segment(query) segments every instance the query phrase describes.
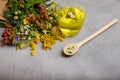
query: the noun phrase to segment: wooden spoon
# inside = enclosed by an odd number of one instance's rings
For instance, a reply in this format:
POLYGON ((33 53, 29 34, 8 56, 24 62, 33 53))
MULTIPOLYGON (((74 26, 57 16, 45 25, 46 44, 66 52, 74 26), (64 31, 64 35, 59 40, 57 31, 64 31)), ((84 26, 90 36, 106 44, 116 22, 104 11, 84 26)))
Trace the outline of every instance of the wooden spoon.
POLYGON ((86 43, 100 34, 112 26, 118 22, 118 19, 114 19, 100 29, 91 35, 80 42, 76 43, 71 43, 66 45, 63 49, 64 54, 69 56, 73 55, 78 51, 80 46, 84 45, 86 43))

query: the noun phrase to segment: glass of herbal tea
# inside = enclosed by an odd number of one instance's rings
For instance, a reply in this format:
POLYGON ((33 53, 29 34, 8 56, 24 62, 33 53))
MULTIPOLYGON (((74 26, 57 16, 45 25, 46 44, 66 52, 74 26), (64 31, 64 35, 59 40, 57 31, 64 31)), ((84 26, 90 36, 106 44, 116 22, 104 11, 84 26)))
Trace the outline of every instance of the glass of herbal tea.
POLYGON ((66 6, 68 7, 64 6, 59 10, 58 10, 57 14, 57 18, 60 30, 61 30, 61 32, 67 36, 73 36, 77 34, 78 34, 81 29, 83 25, 86 14, 85 10, 84 9, 81 5, 72 6, 74 5, 70 6, 66 6))

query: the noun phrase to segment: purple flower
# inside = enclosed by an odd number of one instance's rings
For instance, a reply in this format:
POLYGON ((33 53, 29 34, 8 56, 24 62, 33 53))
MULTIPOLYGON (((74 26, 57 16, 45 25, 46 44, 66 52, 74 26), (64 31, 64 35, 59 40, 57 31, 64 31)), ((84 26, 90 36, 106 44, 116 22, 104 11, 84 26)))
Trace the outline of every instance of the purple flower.
POLYGON ((19 42, 20 38, 20 36, 16 36, 16 42, 19 42))
POLYGON ((14 27, 16 25, 18 21, 16 19, 12 24, 14 27))

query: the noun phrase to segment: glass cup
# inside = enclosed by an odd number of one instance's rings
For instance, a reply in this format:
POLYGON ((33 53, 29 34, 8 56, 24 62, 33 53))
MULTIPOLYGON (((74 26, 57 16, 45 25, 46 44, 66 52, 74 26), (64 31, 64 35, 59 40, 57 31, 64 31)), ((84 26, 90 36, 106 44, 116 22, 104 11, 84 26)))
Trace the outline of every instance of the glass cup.
POLYGON ((71 5, 73 6, 64 6, 58 11, 57 15, 60 31, 61 29, 61 32, 67 36, 73 36, 77 34, 78 34, 81 29, 83 25, 86 13, 85 12, 84 8, 81 6, 76 4, 76 6, 71 5))

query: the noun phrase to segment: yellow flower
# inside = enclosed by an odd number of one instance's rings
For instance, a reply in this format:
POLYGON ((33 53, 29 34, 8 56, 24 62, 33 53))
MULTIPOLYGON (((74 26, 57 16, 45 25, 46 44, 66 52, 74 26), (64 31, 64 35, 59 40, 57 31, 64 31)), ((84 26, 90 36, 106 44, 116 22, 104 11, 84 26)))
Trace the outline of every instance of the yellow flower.
POLYGON ((23 47, 23 45, 24 44, 20 43, 16 45, 16 50, 24 48, 23 47))
POLYGON ((36 55, 35 54, 35 50, 32 50, 31 53, 32 56, 36 55))
POLYGON ((25 40, 26 38, 26 36, 22 36, 22 40, 25 40))
POLYGON ((23 22, 24 26, 25 25, 29 23, 29 22, 26 17, 25 19, 24 17, 23 22))
POLYGON ((40 42, 40 37, 38 35, 34 40, 35 43, 40 42))
POLYGON ((31 42, 30 45, 31 55, 34 56, 35 54, 36 48, 36 44, 33 42, 31 42))
POLYGON ((18 44, 17 46, 16 44, 16 50, 20 49, 19 48, 18 44))
POLYGON ((19 48, 22 49, 23 47, 22 42, 20 45, 19 43, 19 48))

